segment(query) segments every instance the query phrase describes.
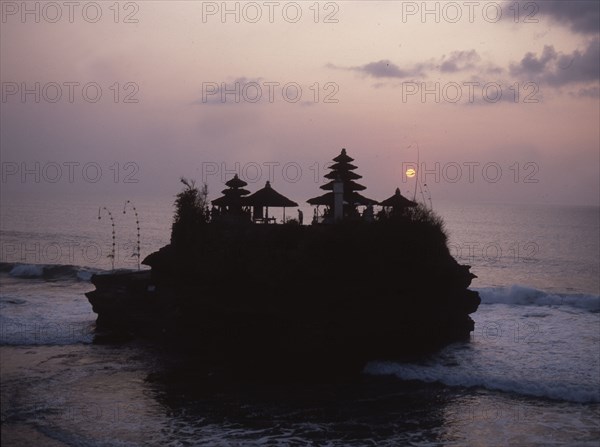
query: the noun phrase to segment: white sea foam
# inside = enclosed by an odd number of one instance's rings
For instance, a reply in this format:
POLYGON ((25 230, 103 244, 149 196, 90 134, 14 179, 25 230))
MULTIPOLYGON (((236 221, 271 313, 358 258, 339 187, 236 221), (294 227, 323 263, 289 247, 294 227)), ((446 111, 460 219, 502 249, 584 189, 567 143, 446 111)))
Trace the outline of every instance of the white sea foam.
POLYGON ((9 272, 10 276, 24 278, 29 278, 42 277, 44 273, 44 266, 35 264, 17 264, 9 272))
POLYGON ((513 285, 508 287, 499 287, 475 288, 474 290, 478 291, 482 300, 482 304, 502 304, 519 305, 542 306, 567 306, 595 312, 600 311, 600 296, 595 295, 575 294, 550 293, 533 288, 517 285, 513 285))
POLYGON ((371 375, 391 375, 403 380, 411 380, 432 383, 436 382, 450 386, 464 387, 468 388, 479 387, 497 391, 510 392, 518 394, 581 403, 595 403, 600 402, 600 391, 597 386, 591 385, 587 386, 565 380, 546 381, 535 377, 524 377, 520 375, 509 375, 501 371, 494 372, 487 369, 462 367, 450 367, 443 364, 422 365, 387 362, 371 362, 366 367, 364 372, 371 375))
POLYGON ((93 274, 101 272, 101 270, 78 266, 71 265, 49 264, 22 264, 0 263, 0 271, 8 272, 9 275, 16 278, 30 279, 41 278, 55 280, 75 280, 89 282, 93 274))
POLYGON ((515 287, 505 289, 502 293, 495 290, 481 295, 487 305, 482 305, 471 315, 476 325, 469 342, 453 344, 425 361, 417 363, 383 362, 371 362, 364 371, 370 375, 391 375, 406 381, 436 382, 444 385, 470 388, 475 387, 527 396, 579 403, 600 403, 600 389, 597 384, 600 371, 600 360, 598 356, 600 317, 599 312, 590 312, 592 297, 564 295, 560 301, 557 296, 532 289, 515 287))
POLYGON ((90 281, 91 278, 94 273, 94 272, 89 270, 83 269, 79 270, 78 270, 76 275, 79 280, 84 281, 90 281))

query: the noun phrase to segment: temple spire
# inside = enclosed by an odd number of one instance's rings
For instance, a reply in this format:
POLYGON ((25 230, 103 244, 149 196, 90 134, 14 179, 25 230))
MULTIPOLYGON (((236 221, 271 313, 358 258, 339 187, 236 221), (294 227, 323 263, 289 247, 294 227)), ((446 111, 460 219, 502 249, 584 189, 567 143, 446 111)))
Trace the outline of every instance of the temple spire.
POLYGON ((221 191, 224 195, 221 197, 212 201, 212 205, 220 207, 221 212, 227 211, 232 214, 241 214, 242 210, 242 197, 251 193, 242 187, 247 186, 247 182, 240 179, 237 174, 233 178, 224 184, 230 188, 221 191))
POLYGON ((354 181, 363 178, 354 172, 358 167, 350 163, 355 160, 349 156, 344 147, 339 155, 333 158, 334 164, 329 167, 330 171, 324 177, 331 180, 320 188, 329 192, 324 195, 310 199, 307 202, 313 205, 325 205, 330 207, 334 207, 334 186, 337 182, 341 182, 343 186, 343 194, 344 210, 343 214, 344 218, 359 215, 355 207, 377 204, 377 201, 362 196, 356 191, 361 191, 366 189, 366 187, 354 181))

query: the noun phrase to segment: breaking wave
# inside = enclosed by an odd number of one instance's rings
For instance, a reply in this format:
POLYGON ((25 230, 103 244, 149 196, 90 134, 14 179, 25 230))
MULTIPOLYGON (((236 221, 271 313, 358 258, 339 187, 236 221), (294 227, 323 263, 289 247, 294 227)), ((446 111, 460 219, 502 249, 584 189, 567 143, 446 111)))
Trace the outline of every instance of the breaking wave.
POLYGON ((482 300, 482 304, 501 304, 518 305, 541 306, 566 306, 586 310, 592 312, 600 312, 600 295, 551 293, 532 288, 519 285, 513 285, 508 287, 497 287, 473 288, 479 293, 482 300))
POLYGON ((93 274, 102 272, 103 270, 71 265, 35 264, 5 263, 0 263, 0 272, 5 273, 12 277, 27 279, 64 280, 89 281, 93 274))
POLYGON ((443 364, 426 365, 404 364, 389 362, 370 362, 363 371, 367 374, 378 376, 394 376, 402 380, 430 383, 439 383, 449 386, 469 388, 483 388, 496 391, 508 392, 523 395, 579 403, 600 403, 600 391, 595 384, 589 385, 563 380, 541 380, 535 377, 525 377, 516 375, 498 374, 492 374, 480 368, 449 367, 443 364))

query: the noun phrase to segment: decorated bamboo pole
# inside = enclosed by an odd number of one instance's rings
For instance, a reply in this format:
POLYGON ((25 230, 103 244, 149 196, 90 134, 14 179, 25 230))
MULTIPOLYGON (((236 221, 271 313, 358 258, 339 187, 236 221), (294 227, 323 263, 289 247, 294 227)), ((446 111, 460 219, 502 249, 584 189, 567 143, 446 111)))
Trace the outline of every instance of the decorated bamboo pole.
POLYGON ((98 215, 98 219, 101 220, 101 210, 105 210, 107 213, 111 222, 112 230, 112 247, 111 251, 107 257, 111 258, 112 270, 116 269, 115 268, 115 255, 116 243, 115 224, 113 216, 111 212, 105 207, 99 207, 98 215))
POLYGON ((124 205, 123 214, 126 214, 127 205, 129 204, 133 210, 135 216, 136 222, 137 238, 137 242, 136 251, 133 255, 137 257, 137 269, 140 270, 140 259, 141 255, 140 242, 140 227, 139 216, 136 208, 130 200, 127 200, 124 205))

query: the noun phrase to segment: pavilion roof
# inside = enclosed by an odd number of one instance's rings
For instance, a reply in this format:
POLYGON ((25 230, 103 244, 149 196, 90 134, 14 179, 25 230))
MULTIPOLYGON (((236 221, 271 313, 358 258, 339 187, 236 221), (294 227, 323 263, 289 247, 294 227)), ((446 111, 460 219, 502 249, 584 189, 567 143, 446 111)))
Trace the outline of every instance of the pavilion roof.
POLYGON ((409 207, 413 207, 417 206, 417 203, 404 197, 401 193, 399 188, 396 188, 395 194, 387 199, 379 203, 380 206, 385 207, 392 207, 396 209, 401 209, 409 207))
POLYGON ((244 205, 264 207, 296 207, 298 204, 279 193, 272 188, 269 181, 267 181, 265 187, 246 197, 242 200, 244 205))
POLYGON ((217 206, 221 206, 240 205, 241 203, 241 197, 237 196, 222 196, 218 198, 211 201, 212 205, 217 206))

